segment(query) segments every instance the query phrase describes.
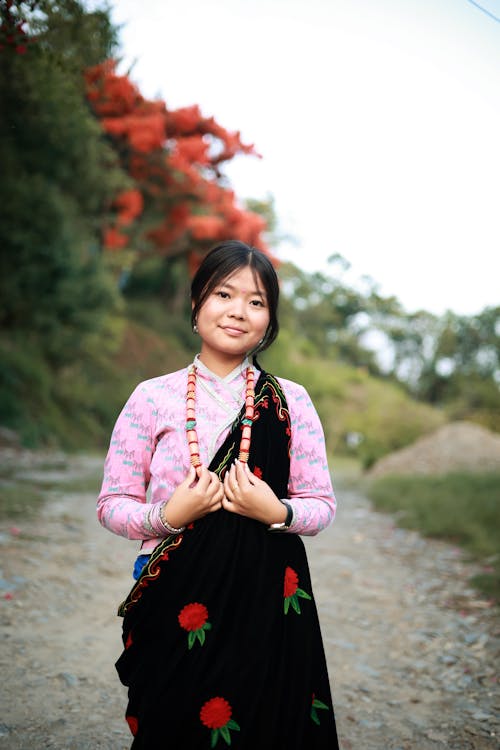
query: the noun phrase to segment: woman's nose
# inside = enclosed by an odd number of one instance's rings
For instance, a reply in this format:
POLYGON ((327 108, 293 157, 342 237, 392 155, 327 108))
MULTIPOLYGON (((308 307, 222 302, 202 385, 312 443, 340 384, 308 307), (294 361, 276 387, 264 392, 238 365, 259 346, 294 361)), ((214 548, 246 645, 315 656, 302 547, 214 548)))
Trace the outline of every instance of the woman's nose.
POLYGON ((245 314, 245 304, 244 300, 236 297, 232 301, 231 310, 230 308, 229 315, 240 318, 244 318, 245 314))

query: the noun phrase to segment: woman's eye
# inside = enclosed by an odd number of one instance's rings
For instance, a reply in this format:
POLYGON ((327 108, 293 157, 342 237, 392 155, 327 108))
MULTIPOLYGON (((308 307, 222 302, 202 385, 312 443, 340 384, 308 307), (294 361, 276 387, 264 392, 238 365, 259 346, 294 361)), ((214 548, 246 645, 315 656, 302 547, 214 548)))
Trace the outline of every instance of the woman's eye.
POLYGON ((262 300, 258 299, 254 299, 256 300, 252 300, 251 303, 252 305, 260 307, 264 307, 262 300))
POLYGON ((218 296, 223 299, 227 299, 229 298, 229 294, 227 292, 223 291, 219 291, 215 294, 218 296))

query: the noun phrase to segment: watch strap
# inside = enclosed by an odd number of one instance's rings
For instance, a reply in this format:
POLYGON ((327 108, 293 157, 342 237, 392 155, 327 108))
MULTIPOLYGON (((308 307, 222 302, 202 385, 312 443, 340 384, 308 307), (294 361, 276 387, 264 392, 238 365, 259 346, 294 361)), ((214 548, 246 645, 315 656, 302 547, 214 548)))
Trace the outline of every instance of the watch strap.
POLYGON ((269 530, 274 531, 281 531, 286 530, 292 525, 293 519, 293 508, 288 502, 281 500, 287 509, 287 513, 286 517, 284 521, 272 524, 269 526, 269 530))

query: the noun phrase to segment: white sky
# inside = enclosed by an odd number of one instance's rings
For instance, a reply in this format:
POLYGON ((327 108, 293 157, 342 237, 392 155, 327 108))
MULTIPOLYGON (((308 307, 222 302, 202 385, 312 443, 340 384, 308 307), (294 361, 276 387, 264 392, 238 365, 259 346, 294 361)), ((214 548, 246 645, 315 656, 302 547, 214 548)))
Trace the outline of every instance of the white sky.
MULTIPOLYGON (((240 130, 244 141, 254 143, 264 159, 241 157, 225 169, 239 198, 274 196, 282 230, 295 236, 299 246, 283 245, 278 254, 307 270, 325 270, 327 257, 338 252, 352 264, 351 278, 372 277, 383 294, 397 296, 407 310, 424 309, 440 314, 447 309, 471 315, 490 305, 500 305, 500 24, 467 0, 112 0, 114 22, 122 23, 122 72, 135 60, 131 76, 147 98, 162 97, 170 109, 197 103, 205 115, 214 117, 228 130, 240 130)), ((500 0, 478 0, 484 8, 500 19, 500 0)))

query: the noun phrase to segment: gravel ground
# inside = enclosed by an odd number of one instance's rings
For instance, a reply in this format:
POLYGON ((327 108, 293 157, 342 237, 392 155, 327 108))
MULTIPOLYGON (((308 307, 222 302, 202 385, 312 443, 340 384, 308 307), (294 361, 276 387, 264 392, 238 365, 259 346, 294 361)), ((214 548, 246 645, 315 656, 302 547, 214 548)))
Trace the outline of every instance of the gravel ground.
MULTIPOLYGON (((338 489, 339 509, 336 523, 317 537, 306 540, 331 678, 342 750, 422 750, 444 748, 455 750, 485 750, 499 747, 500 701, 496 669, 500 648, 500 613, 466 584, 474 569, 453 546, 421 539, 417 534, 395 528, 392 517, 372 511, 368 500, 355 491, 338 489)), ((51 489, 49 501, 36 521, 0 524, 1 569, 0 574, 1 678, 0 750, 127 750, 131 739, 123 717, 126 695, 116 677, 113 665, 121 650, 120 631, 121 621, 114 612, 132 584, 130 574, 136 550, 135 543, 113 536, 98 525, 95 516, 95 495, 83 492, 62 492, 51 489)), ((66 461, 63 468, 47 473, 28 460, 23 473, 55 482, 97 475, 102 459, 79 457, 66 461)))

